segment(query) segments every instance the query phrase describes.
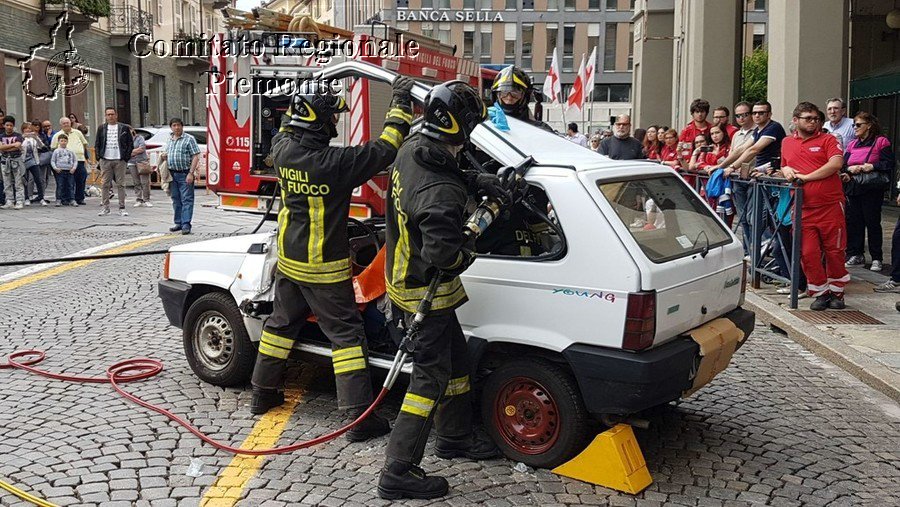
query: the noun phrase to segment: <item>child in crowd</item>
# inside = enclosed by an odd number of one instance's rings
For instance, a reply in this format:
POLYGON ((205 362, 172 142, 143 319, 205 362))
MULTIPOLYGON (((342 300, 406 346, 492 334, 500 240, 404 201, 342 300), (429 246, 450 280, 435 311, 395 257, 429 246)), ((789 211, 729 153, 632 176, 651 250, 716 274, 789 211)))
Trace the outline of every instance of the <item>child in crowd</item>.
POLYGON ((60 191, 56 206, 65 205, 76 206, 73 193, 74 187, 74 176, 77 162, 75 153, 67 148, 68 138, 67 134, 60 134, 58 138, 59 147, 53 152, 51 160, 51 166, 55 174, 57 186, 60 191))

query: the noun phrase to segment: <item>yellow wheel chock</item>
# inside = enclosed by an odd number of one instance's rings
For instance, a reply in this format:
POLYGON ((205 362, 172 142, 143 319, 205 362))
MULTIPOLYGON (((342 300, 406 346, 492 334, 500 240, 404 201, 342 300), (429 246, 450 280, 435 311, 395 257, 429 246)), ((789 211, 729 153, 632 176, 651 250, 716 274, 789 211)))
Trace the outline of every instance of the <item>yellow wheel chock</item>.
POLYGON ((631 494, 638 494, 653 482, 631 426, 624 424, 619 424, 614 427, 596 436, 592 442, 576 457, 552 470, 553 473, 631 494))

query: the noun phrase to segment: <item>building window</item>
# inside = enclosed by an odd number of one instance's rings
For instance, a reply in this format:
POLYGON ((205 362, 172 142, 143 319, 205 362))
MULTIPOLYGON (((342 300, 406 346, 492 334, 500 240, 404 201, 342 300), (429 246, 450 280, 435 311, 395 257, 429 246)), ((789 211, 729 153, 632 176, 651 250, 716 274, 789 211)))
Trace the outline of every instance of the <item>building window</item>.
POLYGON ((595 10, 599 12, 601 3, 600 0, 589 0, 588 3, 588 9, 591 10, 595 10))
POLYGON ((629 44, 627 66, 627 70, 632 72, 633 68, 634 48, 634 24, 629 22, 629 44))
POLYGON ((479 10, 481 10, 488 11, 492 9, 492 0, 480 0, 480 5, 479 10))
POLYGON ((407 0, 397 0, 397 8, 407 9, 409 6, 409 1, 407 0))
POLYGON ((396 22, 396 28, 403 31, 409 31, 409 22, 404 21, 402 22, 396 22))
POLYGON ((165 76, 150 73, 149 108, 149 123, 156 125, 161 125, 166 123, 165 106, 165 76))
POLYGON ((130 81, 129 76, 129 71, 128 66, 120 64, 115 64, 115 74, 116 84, 128 85, 130 81))
POLYGON ((517 0, 506 0, 505 3, 505 9, 508 10, 516 10, 517 8, 517 0))
POLYGON ((618 0, 606 0, 606 10, 609 11, 617 11, 618 9, 618 0))
POLYGON ((474 9, 475 7, 475 0, 464 0, 463 7, 465 9, 474 9))
POLYGON ((523 0, 523 10, 529 11, 534 10, 534 0, 523 0))
POLYGON ((766 0, 753 0, 753 10, 756 11, 765 11, 766 9, 766 0))
POLYGON ((550 11, 554 11, 559 10, 559 5, 562 0, 548 0, 548 5, 547 9, 550 11))
POLYGON ((765 44, 766 36, 766 25, 759 23, 752 25, 753 33, 752 45, 753 49, 757 49, 761 47, 765 44))
POLYGON ((546 61, 545 65, 548 70, 551 64, 554 51, 557 49, 558 37, 558 25, 555 23, 548 23, 546 27, 547 36, 546 61))
POLYGON ((631 84, 614 84, 609 86, 609 102, 629 102, 631 94, 631 84))
POLYGON ((438 0, 438 7, 441 9, 449 9, 450 7, 450 0, 438 0))
POLYGON ((522 67, 526 70, 531 70, 532 68, 533 47, 534 31, 534 25, 531 23, 523 23, 521 32, 522 44, 522 60, 521 58, 522 67))
POLYGON ((431 38, 435 38, 436 33, 435 32, 433 23, 429 22, 423 22, 421 26, 421 33, 425 36, 431 38))
POLYGON ((421 0, 421 8, 424 9, 433 9, 433 1, 435 0, 421 0))
POLYGON ((150 0, 150 6, 151 14, 153 17, 153 21, 158 25, 162 25, 163 21, 163 8, 162 4, 163 0, 150 0))
POLYGON ((562 71, 574 71, 574 42, 575 26, 567 24, 564 27, 563 54, 562 71))
POLYGON ((451 27, 450 23, 439 23, 438 28, 438 38, 441 43, 450 45, 451 27))
MULTIPOLYGON (((597 47, 599 52, 599 48, 600 24, 587 24, 587 32, 588 36, 587 43, 587 50, 589 54, 597 47)), ((597 63, 595 61, 595 66, 597 63)))
POLYGON ((565 10, 570 11, 571 11, 575 10, 576 4, 575 6, 576 2, 575 0, 565 0, 565 10))
POLYGON ((615 66, 616 62, 617 30, 617 23, 607 23, 604 44, 604 53, 603 68, 604 72, 611 72, 616 70, 615 66))
POLYGON ((474 50, 474 28, 464 28, 463 47, 463 55, 467 58, 471 58, 473 54, 474 50))
POLYGON ((182 81, 180 85, 181 93, 181 117, 184 122, 188 124, 193 124, 195 121, 193 115, 193 103, 194 91, 192 83, 182 81))
POLYGON ((513 65, 516 63, 515 50, 517 35, 517 27, 515 23, 507 23, 504 27, 504 64, 513 65))
POLYGON ((491 62, 492 25, 481 25, 480 42, 481 46, 480 51, 480 63, 485 64, 490 64, 491 62))

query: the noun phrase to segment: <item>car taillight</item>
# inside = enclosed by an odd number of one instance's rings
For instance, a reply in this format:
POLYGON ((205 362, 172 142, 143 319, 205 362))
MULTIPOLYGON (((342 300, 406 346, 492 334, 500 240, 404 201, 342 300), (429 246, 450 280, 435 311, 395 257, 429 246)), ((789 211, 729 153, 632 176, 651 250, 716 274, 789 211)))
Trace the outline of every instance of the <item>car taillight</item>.
POLYGON ((745 258, 742 265, 742 271, 740 287, 740 294, 739 305, 744 305, 747 282, 748 266, 748 262, 745 258))
POLYGON ((146 149, 149 150, 159 148, 163 146, 160 144, 148 143, 150 144, 146 144, 146 149))
POLYGON ((623 340, 623 349, 635 351, 645 349, 652 345, 655 336, 656 312, 656 291, 634 292, 628 295, 625 325, 623 340))
POLYGON ((162 275, 164 279, 169 279, 170 256, 170 253, 166 253, 164 258, 163 271, 162 275))

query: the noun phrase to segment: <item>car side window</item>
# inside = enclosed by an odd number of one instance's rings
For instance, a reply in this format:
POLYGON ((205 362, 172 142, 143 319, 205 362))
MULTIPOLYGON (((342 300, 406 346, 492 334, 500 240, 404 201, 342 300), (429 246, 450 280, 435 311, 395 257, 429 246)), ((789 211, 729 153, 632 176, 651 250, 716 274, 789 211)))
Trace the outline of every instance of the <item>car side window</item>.
POLYGON ((565 244, 561 229, 553 213, 552 207, 545 191, 535 184, 529 184, 528 192, 523 200, 504 211, 478 240, 475 247, 479 254, 491 257, 516 258, 524 260, 544 260, 560 258, 565 248, 565 244))

